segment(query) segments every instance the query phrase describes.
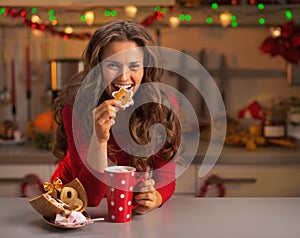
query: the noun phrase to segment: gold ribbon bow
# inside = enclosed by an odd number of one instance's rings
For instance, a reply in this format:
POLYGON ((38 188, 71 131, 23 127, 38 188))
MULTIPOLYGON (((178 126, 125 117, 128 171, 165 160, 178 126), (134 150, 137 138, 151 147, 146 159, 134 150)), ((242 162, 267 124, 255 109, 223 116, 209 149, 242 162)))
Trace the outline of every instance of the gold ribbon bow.
POLYGON ((43 184, 44 190, 48 193, 50 194, 55 190, 60 192, 62 189, 62 183, 61 179, 57 178, 52 182, 54 183, 44 182, 43 184))

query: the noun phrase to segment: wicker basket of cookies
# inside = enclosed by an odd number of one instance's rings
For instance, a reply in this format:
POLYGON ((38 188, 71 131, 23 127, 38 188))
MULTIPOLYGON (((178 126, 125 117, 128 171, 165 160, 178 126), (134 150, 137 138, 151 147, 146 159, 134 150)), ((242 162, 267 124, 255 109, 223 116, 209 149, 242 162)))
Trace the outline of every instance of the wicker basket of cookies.
POLYGON ((80 181, 76 178, 68 184, 63 185, 60 179, 58 178, 52 183, 46 183, 48 182, 43 183, 45 192, 40 195, 29 200, 29 202, 36 211, 43 216, 54 220, 57 214, 63 214, 68 212, 73 211, 83 212, 86 208, 88 203, 87 198, 86 192, 80 181))

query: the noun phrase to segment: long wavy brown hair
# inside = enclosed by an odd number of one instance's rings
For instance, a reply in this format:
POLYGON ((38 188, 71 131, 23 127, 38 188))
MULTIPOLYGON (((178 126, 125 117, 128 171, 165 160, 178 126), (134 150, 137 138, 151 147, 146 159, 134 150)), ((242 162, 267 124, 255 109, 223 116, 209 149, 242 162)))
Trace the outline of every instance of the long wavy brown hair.
MULTIPOLYGON (((112 42, 117 41, 133 41, 144 50, 144 73, 142 83, 157 82, 161 82, 164 76, 164 70, 162 69, 158 54, 150 47, 155 45, 154 41, 150 34, 142 25, 130 21, 116 20, 106 24, 95 31, 83 53, 83 70, 74 76, 60 92, 54 102, 54 116, 58 126, 56 132, 52 153, 57 157, 59 161, 65 157, 68 150, 67 138, 63 124, 62 117, 62 109, 67 104, 73 105, 78 91, 82 83, 86 77, 101 61, 103 52, 106 46, 112 42)), ((146 103, 138 107, 131 115, 129 129, 132 137, 135 142, 140 145, 146 145, 150 141, 149 132, 149 128, 154 123, 158 123, 164 126, 167 136, 165 143, 159 154, 165 161, 169 161, 176 155, 180 142, 180 127, 178 119, 173 111, 171 102, 166 102, 166 96, 163 92, 156 88, 151 88, 139 93, 135 93, 135 98, 142 94, 150 99, 159 98, 164 103, 146 103)), ((147 165, 151 165, 156 155, 142 158, 131 155, 130 161, 131 165, 136 167, 138 171, 143 171, 147 165)), ((112 97, 106 94, 104 89, 104 92, 99 99, 98 104, 112 97)), ((113 153, 113 149, 108 145, 108 154, 113 153)))

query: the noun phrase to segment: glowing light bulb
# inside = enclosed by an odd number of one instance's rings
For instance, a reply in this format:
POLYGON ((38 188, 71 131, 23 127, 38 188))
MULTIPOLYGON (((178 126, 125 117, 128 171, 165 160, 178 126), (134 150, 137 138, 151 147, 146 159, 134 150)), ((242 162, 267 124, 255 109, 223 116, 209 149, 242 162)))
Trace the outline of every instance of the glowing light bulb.
POLYGON ((281 28, 279 27, 271 27, 270 30, 271 36, 274 38, 276 38, 280 36, 281 34, 281 28))
POLYGON ((213 18, 211 17, 207 17, 206 20, 207 24, 212 24, 213 22, 213 18))
POLYGON ((72 34, 73 32, 73 28, 71 26, 67 26, 64 30, 65 33, 68 34, 72 34))
POLYGON ((180 21, 178 17, 172 16, 169 18, 169 23, 171 27, 171 28, 175 28, 179 25, 180 21))
POLYGON ((41 22, 41 20, 39 16, 35 14, 31 16, 31 20, 33 23, 37 23, 40 24, 41 22))
POLYGON ((229 12, 225 10, 223 13, 221 13, 219 17, 221 25, 224 27, 226 27, 231 24, 231 13, 229 13, 229 12))
POLYGON ((138 9, 134 6, 133 5, 129 5, 124 8, 125 12, 128 17, 133 18, 136 16, 137 12, 138 9))
POLYGON ((55 19, 51 21, 51 24, 54 26, 58 24, 56 23, 58 23, 56 19, 55 19))
POLYGON ((89 26, 93 25, 94 21, 94 12, 92 11, 88 11, 86 12, 85 13, 85 21, 88 26, 89 26))
POLYGON ((285 12, 285 15, 287 19, 291 20, 293 17, 292 11, 289 9, 288 8, 285 12))

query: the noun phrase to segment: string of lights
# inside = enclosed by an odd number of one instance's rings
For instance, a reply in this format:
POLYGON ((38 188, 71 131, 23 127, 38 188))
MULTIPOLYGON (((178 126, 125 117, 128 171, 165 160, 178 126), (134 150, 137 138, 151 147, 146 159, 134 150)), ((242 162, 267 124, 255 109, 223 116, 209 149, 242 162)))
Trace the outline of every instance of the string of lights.
POLYGON ((195 7, 170 6, 166 7, 160 6, 144 8, 140 7, 130 6, 109 9, 105 8, 81 9, 52 9, 32 7, 30 8, 16 8, 0 6, 0 25, 11 24, 3 20, 4 17, 20 18, 22 23, 33 29, 38 29, 52 34, 59 35, 65 39, 74 38, 86 40, 91 35, 88 33, 74 33, 74 27, 89 27, 101 25, 113 18, 125 18, 137 21, 146 26, 150 26, 156 22, 161 26, 175 28, 179 26, 218 26, 226 28, 234 28, 246 26, 264 26, 269 27, 282 25, 288 21, 298 21, 294 17, 300 14, 300 5, 296 4, 295 5, 289 4, 273 5, 261 3, 257 3, 253 0, 247 5, 242 6, 238 5, 239 1, 231 1, 229 5, 220 4, 216 1, 207 6, 195 7))

